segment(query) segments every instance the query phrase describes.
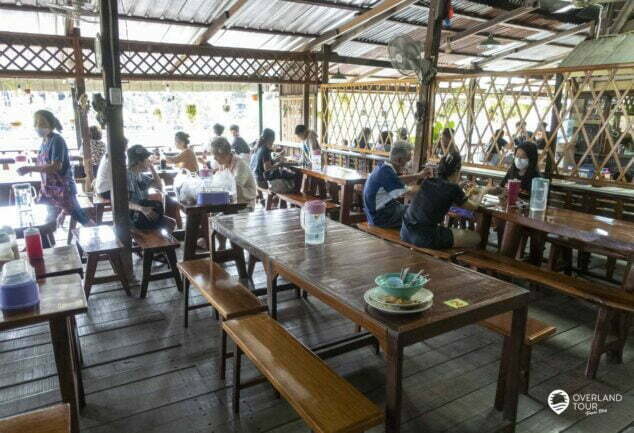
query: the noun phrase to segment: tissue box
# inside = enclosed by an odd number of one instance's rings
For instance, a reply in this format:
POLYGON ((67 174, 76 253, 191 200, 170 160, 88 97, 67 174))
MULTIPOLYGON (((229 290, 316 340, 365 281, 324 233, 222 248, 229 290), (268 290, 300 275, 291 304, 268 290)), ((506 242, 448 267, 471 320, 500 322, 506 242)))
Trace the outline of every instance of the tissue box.
POLYGON ((231 197, 229 192, 223 191, 215 191, 213 192, 199 192, 197 196, 197 205, 201 206, 204 205, 223 205, 231 203, 231 197))

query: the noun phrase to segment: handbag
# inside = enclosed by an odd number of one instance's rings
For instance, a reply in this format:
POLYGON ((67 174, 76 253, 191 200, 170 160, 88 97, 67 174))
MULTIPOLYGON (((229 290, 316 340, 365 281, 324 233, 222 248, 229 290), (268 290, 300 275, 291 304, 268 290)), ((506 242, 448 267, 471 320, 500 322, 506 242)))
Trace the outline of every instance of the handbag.
POLYGON ((142 230, 150 230, 160 226, 164 215, 164 208, 162 202, 154 200, 139 200, 138 205, 145 207, 151 207, 158 216, 155 220, 148 219, 146 215, 138 211, 130 211, 130 217, 132 225, 137 229, 142 230))

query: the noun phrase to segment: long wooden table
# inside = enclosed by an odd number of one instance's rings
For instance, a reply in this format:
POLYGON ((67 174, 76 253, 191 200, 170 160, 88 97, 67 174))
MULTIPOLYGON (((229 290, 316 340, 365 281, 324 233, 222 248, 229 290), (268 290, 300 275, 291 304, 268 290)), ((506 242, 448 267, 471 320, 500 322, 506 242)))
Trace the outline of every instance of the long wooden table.
POLYGON ((77 361, 78 357, 76 343, 74 337, 74 315, 87 312, 87 303, 79 275, 65 275, 38 280, 40 291, 40 302, 38 306, 27 310, 10 312, 0 310, 0 331, 12 329, 44 322, 48 322, 50 326, 53 350, 59 379, 60 389, 63 401, 70 404, 71 412, 71 433, 79 433, 78 409, 84 404, 83 389, 77 361))
MULTIPOLYGON (((479 229, 484 243, 488 237, 492 217, 503 219, 506 223, 501 248, 501 254, 511 257, 515 257, 520 241, 522 230, 528 229, 542 236, 549 233, 565 237, 580 242, 589 246, 599 247, 605 250, 612 251, 618 255, 634 258, 634 222, 620 220, 559 208, 549 207, 543 212, 532 212, 525 208, 507 207, 499 205, 492 206, 480 206, 479 211, 482 215, 479 229)), ((634 290, 634 269, 630 266, 624 280, 624 287, 628 290, 634 290)))
POLYGON ((364 184, 368 175, 354 170, 338 166, 328 165, 319 170, 314 170, 310 168, 302 167, 295 167, 295 169, 302 173, 305 177, 321 180, 325 182, 337 185, 340 190, 340 221, 344 224, 348 225, 359 221, 354 221, 351 217, 351 211, 353 203, 353 198, 354 186, 358 184, 364 184))
POLYGON ((404 247, 387 242, 329 219, 324 245, 306 246, 297 208, 270 211, 212 218, 212 229, 227 237, 235 248, 245 249, 263 258, 267 276, 267 297, 270 314, 276 318, 276 295, 277 277, 280 276, 308 292, 374 335, 385 352, 387 365, 386 374, 386 431, 392 433, 400 431, 402 396, 403 352, 405 347, 429 338, 508 311, 513 311, 512 342, 504 356, 508 357, 511 367, 508 374, 503 418, 511 427, 515 423, 518 397, 519 347, 524 338, 529 294, 524 289, 473 271, 414 252, 404 247), (386 315, 367 306, 363 298, 364 292, 374 286, 374 277, 385 272, 397 272, 406 264, 414 272, 423 269, 432 277, 428 287, 434 294, 434 306, 426 312, 409 316, 386 315), (444 302, 458 298, 466 303, 462 308, 453 308, 444 302))

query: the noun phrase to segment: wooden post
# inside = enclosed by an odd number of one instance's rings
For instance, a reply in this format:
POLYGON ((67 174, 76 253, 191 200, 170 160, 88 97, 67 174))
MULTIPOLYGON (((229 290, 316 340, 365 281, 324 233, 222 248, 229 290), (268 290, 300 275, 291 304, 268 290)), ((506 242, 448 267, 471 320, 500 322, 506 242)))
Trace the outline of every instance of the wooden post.
MULTIPOLYGON (((321 107, 322 116, 321 117, 321 144, 323 145, 327 144, 328 138, 327 134, 328 120, 328 91, 324 88, 321 93, 322 94, 321 107)), ((330 45, 322 45, 322 54, 323 58, 322 63, 322 71, 321 84, 327 84, 329 80, 329 64, 331 53, 332 53, 330 45)))
POLYGON ((84 186, 85 191, 91 191, 93 177, 92 168, 92 160, 90 140, 91 140, 86 111, 81 108, 79 104, 80 97, 86 93, 84 75, 82 54, 80 43, 80 28, 73 28, 70 33, 73 38, 73 44, 75 71, 75 77, 74 86, 72 94, 77 140, 78 146, 82 147, 83 162, 86 178, 86 182, 84 186))
POLYGON ((128 248, 122 258, 127 271, 132 275, 131 241, 130 236, 126 156, 126 150, 123 126, 122 105, 121 100, 117 100, 117 96, 121 99, 120 55, 118 21, 118 0, 100 0, 100 16, 102 63, 104 87, 104 96, 107 102, 107 118, 108 152, 111 163, 111 200, 115 230, 121 242, 128 248))
MULTIPOLYGON (((427 158, 428 149, 431 143, 432 137, 431 133, 432 129, 436 81, 432 80, 428 83, 421 83, 418 98, 419 106, 422 110, 417 120, 416 129, 416 136, 414 152, 414 156, 412 164, 414 170, 418 171, 427 158)), ((434 67, 437 66, 442 26, 442 21, 445 15, 447 7, 447 0, 432 0, 430 4, 429 15, 429 22, 425 42, 424 58, 430 61, 434 67)))
POLYGON ((561 123, 561 111, 563 95, 563 91, 560 92, 560 89, 563 85, 563 75, 560 73, 555 76, 555 85, 554 94, 556 95, 551 114, 551 126, 549 135, 552 140, 547 145, 547 152, 545 164, 545 176, 550 179, 555 171, 554 162, 555 164, 556 159, 557 137, 561 123))
POLYGON ((465 138, 467 146, 467 161, 471 161, 472 153, 472 146, 473 132, 475 124, 476 119, 475 112, 475 92, 478 78, 471 78, 469 82, 467 98, 467 135, 465 138))
POLYGON ((262 132, 264 128, 263 121, 263 91, 262 84, 258 84, 257 86, 258 96, 258 125, 260 137, 262 134, 262 132))
POLYGON ((308 128, 310 128, 310 86, 307 82, 303 86, 303 124, 308 128))

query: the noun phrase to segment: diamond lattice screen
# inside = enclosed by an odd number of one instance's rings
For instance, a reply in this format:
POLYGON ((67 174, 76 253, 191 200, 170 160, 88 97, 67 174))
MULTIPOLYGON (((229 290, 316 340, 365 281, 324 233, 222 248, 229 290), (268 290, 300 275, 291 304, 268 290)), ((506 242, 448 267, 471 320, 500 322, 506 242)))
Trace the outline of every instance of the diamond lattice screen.
POLYGON ((388 81, 346 84, 334 84, 322 86, 322 101, 326 101, 320 114, 326 118, 326 141, 329 146, 338 148, 361 149, 370 153, 384 154, 391 144, 398 139, 399 131, 405 136, 410 143, 414 143, 417 88, 415 84, 404 81, 388 81))
POLYGON ((437 159, 452 145, 458 149, 467 163, 492 167, 505 168, 511 163, 514 143, 527 139, 536 142, 539 148, 540 169, 552 171, 553 176, 627 183, 633 167, 634 146, 632 142, 634 119, 634 80, 620 68, 593 69, 588 70, 532 72, 512 74, 506 73, 477 76, 444 78, 438 79, 432 135, 427 155, 431 159, 437 159), (453 136, 452 144, 440 139, 441 132, 448 127, 453 136), (519 133, 523 127, 527 133, 519 133))

